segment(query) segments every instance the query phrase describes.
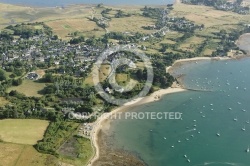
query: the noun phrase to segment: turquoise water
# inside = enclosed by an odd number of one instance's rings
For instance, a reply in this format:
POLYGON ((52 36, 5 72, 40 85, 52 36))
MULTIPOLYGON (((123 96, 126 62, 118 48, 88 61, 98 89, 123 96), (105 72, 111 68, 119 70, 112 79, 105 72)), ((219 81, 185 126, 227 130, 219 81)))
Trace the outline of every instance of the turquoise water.
POLYGON ((190 165, 194 166, 205 165, 217 166, 222 165, 250 166, 250 153, 245 152, 250 144, 250 124, 246 122, 250 119, 250 58, 245 59, 228 61, 202 61, 182 66, 178 73, 186 74, 184 81, 186 87, 198 90, 207 90, 205 91, 190 91, 172 94, 164 96, 161 101, 141 106, 130 110, 130 111, 147 112, 179 112, 183 113, 182 120, 137 120, 133 119, 121 120, 116 120, 112 122, 110 131, 113 133, 113 141, 116 148, 122 149, 137 153, 149 166, 179 166, 190 165), (220 132, 220 138, 216 135, 220 132), (187 163, 187 158, 191 161, 187 163), (245 127, 245 131, 241 130, 245 127))
POLYGON ((51 7, 68 5, 73 4, 97 4, 102 3, 108 5, 158 5, 171 4, 175 1, 173 0, 153 0, 155 1, 147 0, 42 0, 44 1, 38 0, 0 0, 0 2, 4 3, 13 4, 25 5, 32 6, 40 6, 51 7))

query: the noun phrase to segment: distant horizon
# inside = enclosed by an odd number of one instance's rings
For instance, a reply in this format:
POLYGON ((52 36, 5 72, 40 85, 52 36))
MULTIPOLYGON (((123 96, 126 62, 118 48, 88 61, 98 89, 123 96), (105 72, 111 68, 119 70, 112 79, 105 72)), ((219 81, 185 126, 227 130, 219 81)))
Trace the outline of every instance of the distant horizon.
POLYGON ((144 1, 138 0, 125 0, 127 1, 121 0, 115 0, 117 1, 109 0, 104 1, 102 0, 71 0, 73 1, 65 0, 55 0, 51 1, 47 0, 42 1, 38 0, 0 0, 0 3, 4 3, 8 4, 17 5, 27 6, 34 7, 47 7, 66 6, 70 5, 87 4, 91 5, 95 4, 114 5, 156 5, 173 4, 174 2, 174 0, 156 0, 152 2, 151 0, 142 0, 144 1))

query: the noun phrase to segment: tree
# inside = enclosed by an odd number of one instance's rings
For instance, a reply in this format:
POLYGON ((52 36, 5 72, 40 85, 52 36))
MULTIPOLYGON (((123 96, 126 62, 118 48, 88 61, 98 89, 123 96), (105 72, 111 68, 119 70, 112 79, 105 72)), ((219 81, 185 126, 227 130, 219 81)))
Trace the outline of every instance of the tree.
POLYGON ((138 79, 143 79, 143 73, 142 69, 138 69, 140 70, 137 70, 136 75, 138 79))
POLYGON ((13 79, 12 84, 14 86, 18 86, 22 84, 22 79, 20 78, 18 79, 13 79))
POLYGON ((239 5, 242 5, 240 4, 244 1, 242 0, 238 0, 235 2, 239 5))
POLYGON ((0 81, 3 81, 7 79, 5 71, 4 71, 0 69, 0 81))
POLYGON ((53 40, 58 40, 59 39, 58 35, 54 35, 53 38, 53 40))
POLYGON ((9 95, 12 96, 13 96, 17 95, 17 91, 13 90, 11 91, 10 91, 9 95))
POLYGON ((47 82, 51 82, 49 83, 53 82, 53 75, 50 73, 46 73, 43 78, 44 81, 47 82))
POLYGON ((79 36, 81 37, 75 38, 70 40, 70 44, 78 44, 85 41, 85 40, 84 36, 79 36))
POLYGON ((101 3, 97 5, 97 8, 102 8, 103 6, 103 4, 101 3))

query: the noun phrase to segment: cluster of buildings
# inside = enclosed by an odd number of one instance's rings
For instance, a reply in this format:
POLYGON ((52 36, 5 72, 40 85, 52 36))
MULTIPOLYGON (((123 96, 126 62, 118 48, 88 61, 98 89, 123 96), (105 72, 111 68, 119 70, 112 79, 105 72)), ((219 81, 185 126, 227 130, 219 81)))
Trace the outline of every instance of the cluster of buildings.
POLYGON ((249 14, 249 7, 245 5, 243 1, 220 1, 216 0, 212 1, 196 0, 182 0, 183 3, 190 4, 201 5, 212 6, 217 9, 220 10, 228 11, 232 11, 241 14, 249 14))
POLYGON ((205 27, 203 27, 204 25, 199 26, 199 25, 194 24, 193 22, 189 21, 184 18, 180 18, 170 17, 172 18, 168 18, 167 27, 168 27, 172 30, 176 30, 181 31, 179 30, 195 29, 199 29, 201 30, 205 27))
POLYGON ((81 136, 89 138, 92 130, 93 128, 93 124, 91 123, 85 123, 81 125, 79 131, 78 130, 78 135, 81 136))
POLYGON ((239 5, 238 3, 234 2, 228 2, 226 3, 215 7, 220 10, 230 11, 233 11, 240 14, 244 14, 244 15, 249 13, 249 7, 244 7, 239 5))
POLYGON ((39 75, 38 74, 34 72, 31 72, 27 74, 26 78, 30 80, 35 80, 39 79, 39 75))
MULTIPOLYGON (((89 69, 90 65, 96 60, 96 55, 100 54, 102 49, 93 46, 81 44, 76 45, 72 45, 67 42, 59 40, 54 40, 47 36, 43 34, 43 35, 34 36, 27 39, 20 38, 12 41, 8 43, 8 49, 4 52, 2 54, 0 61, 2 68, 4 68, 15 61, 22 61, 31 66, 37 66, 43 64, 46 66, 65 66, 65 68, 69 67, 73 68, 78 67, 80 72, 85 72, 89 69)), ((30 73, 27 77, 29 79, 37 79, 37 77, 34 73, 30 73)), ((0 47, 6 47, 5 43, 0 41, 0 47)), ((67 71, 58 71, 64 73, 67 71)), ((76 75, 80 75, 77 72, 76 75)))

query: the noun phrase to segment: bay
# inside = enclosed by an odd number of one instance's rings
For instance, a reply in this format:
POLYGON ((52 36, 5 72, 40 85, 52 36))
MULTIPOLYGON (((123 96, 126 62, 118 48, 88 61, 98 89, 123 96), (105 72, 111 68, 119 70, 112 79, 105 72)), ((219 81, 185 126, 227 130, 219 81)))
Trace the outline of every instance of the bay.
POLYGON ((177 72, 185 75, 183 82, 188 89, 200 90, 198 91, 190 91, 172 94, 164 96, 160 101, 140 106, 128 111, 137 112, 182 112, 182 120, 169 120, 129 119, 116 120, 112 121, 110 131, 113 135, 113 139, 114 147, 137 153, 149 166, 155 166, 212 165, 216 166, 221 165, 231 165, 246 166, 250 165, 250 153, 245 152, 250 144, 250 126, 249 122, 250 118, 250 73, 250 58, 245 58, 238 60, 232 60, 214 61, 216 60, 198 61, 197 63, 185 64, 178 69, 177 72), (221 136, 216 136, 218 132, 221 136), (187 159, 191 160, 190 164, 187 159), (245 131, 241 130, 245 127, 245 131), (188 156, 185 159, 184 155, 188 156))

